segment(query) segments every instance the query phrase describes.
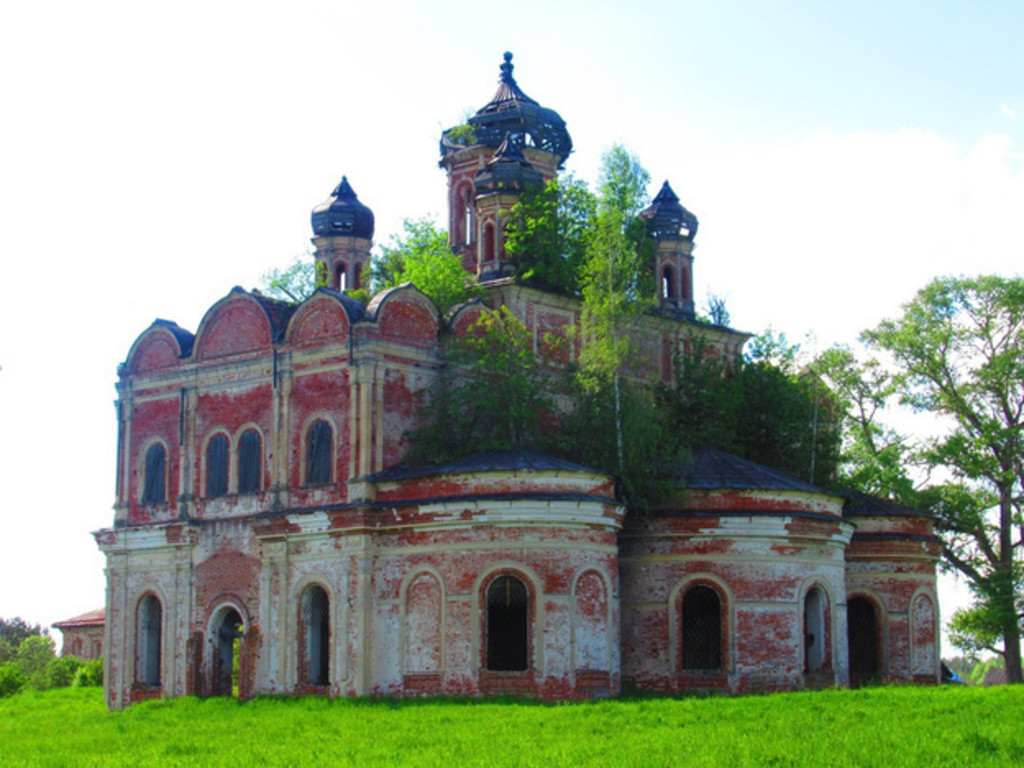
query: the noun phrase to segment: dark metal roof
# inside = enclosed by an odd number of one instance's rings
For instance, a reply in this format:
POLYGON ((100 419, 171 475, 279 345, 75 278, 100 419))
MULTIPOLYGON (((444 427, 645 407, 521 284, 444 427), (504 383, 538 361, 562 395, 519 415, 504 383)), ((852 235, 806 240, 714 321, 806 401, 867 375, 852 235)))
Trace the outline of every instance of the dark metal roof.
MULTIPOLYGON (((572 142, 563 119, 553 110, 541 106, 521 90, 513 76, 512 53, 506 52, 502 63, 498 89, 491 101, 475 113, 467 122, 474 128, 475 143, 497 148, 507 136, 518 146, 531 146, 557 155, 560 166, 572 151, 572 142)), ((442 135, 441 146, 441 155, 462 149, 465 145, 448 137, 451 128, 442 135)))
POLYGON ((374 232, 374 215, 371 209, 360 202, 344 175, 341 181, 326 200, 314 208, 311 214, 311 222, 314 236, 345 236, 372 239, 374 232))
POLYGON ((705 447, 695 451, 690 460, 670 468, 666 475, 680 479, 685 488, 700 490, 737 489, 782 490, 821 493, 829 493, 823 489, 749 460, 738 457, 715 448, 705 447))
POLYGON ((485 194, 502 191, 519 193, 526 189, 539 189, 543 184, 543 177, 524 156, 519 146, 506 136, 491 159, 475 176, 474 185, 477 194, 485 194))
POLYGON ((185 358, 190 355, 193 347, 195 338, 194 334, 182 328, 173 321, 157 318, 150 326, 164 328, 170 332, 175 338, 181 351, 181 357, 185 358))
POLYGON ((410 468, 400 465, 386 469, 369 477, 370 481, 376 482, 400 480, 449 474, 469 474, 487 472, 507 472, 520 470, 541 471, 564 471, 588 473, 595 473, 599 471, 551 455, 525 449, 483 452, 443 464, 426 467, 410 468))
POLYGON ((932 515, 887 499, 856 491, 849 491, 844 494, 847 500, 843 511, 844 517, 858 517, 899 516, 925 518, 930 518, 932 515))
POLYGON ((691 241, 695 238, 699 223, 696 216, 681 205, 678 197, 666 180, 650 206, 639 214, 647 221, 647 231, 654 238, 680 238, 691 241))
POLYGON ((249 295, 259 303, 269 320, 272 332, 272 338, 274 342, 280 341, 284 336, 289 321, 298 306, 286 302, 270 298, 257 292, 248 292, 236 286, 235 290, 249 295))

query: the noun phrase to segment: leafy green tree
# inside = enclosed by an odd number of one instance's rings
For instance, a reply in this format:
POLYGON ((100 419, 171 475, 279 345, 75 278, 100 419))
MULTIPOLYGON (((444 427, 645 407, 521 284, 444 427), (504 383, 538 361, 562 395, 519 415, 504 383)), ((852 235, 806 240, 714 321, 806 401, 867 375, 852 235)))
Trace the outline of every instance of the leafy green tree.
MULTIPOLYGON (((534 351, 532 333, 504 305, 497 310, 485 312, 464 337, 451 340, 444 351, 446 362, 430 402, 426 407, 424 427, 410 434, 412 446, 408 459, 412 463, 437 463, 484 450, 501 450, 524 447, 539 448, 547 444, 546 429, 555 411, 543 351, 539 357, 534 351)), ((553 346, 557 340, 548 339, 548 344, 553 346)))
POLYGON ((102 686, 103 682, 103 659, 102 657, 85 662, 76 672, 72 684, 73 687, 85 687, 102 686))
POLYGON ((291 265, 283 269, 273 268, 261 277, 261 292, 271 298, 295 304, 299 304, 312 295, 317 288, 329 285, 328 275, 322 264, 314 260, 312 254, 308 253, 301 257, 295 257, 291 265))
POLYGON ((6 640, 17 648, 24 639, 30 636, 44 634, 40 625, 33 625, 18 616, 12 619, 6 619, 0 618, 0 640, 6 640))
POLYGON ((814 361, 812 368, 829 386, 842 434, 842 453, 840 463, 840 481, 847 486, 910 506, 917 504, 916 490, 909 474, 912 458, 908 440, 881 420, 881 415, 897 392, 894 376, 876 359, 861 360, 849 346, 837 345, 825 351, 814 361))
POLYGON ((47 664, 43 675, 44 685, 46 689, 71 686, 79 669, 83 666, 84 662, 80 658, 69 655, 54 658, 47 664))
POLYGON ((655 305, 652 268, 654 244, 647 236, 645 224, 638 214, 647 202, 646 188, 650 178, 635 156, 618 144, 603 156, 599 182, 600 194, 581 272, 581 305, 579 329, 580 353, 580 379, 585 389, 594 392, 607 387, 611 392, 616 461, 614 469, 619 473, 626 465, 623 413, 622 377, 631 353, 630 336, 641 316, 655 305))
POLYGON ((519 279, 573 295, 579 294, 580 270, 586 256, 587 244, 596 211, 596 200, 584 182, 570 176, 549 181, 542 190, 524 190, 518 202, 511 207, 505 229, 505 244, 506 254, 515 267, 515 276, 519 279))
POLYGON ((890 354, 898 371, 893 383, 902 401, 949 428, 926 443, 918 454, 945 482, 931 487, 922 500, 938 514, 946 562, 968 578, 975 598, 973 608, 956 623, 962 637, 973 633, 979 645, 986 645, 996 626, 1003 648, 991 648, 1004 656, 1009 682, 1021 683, 1021 609, 1024 479, 1024 278, 983 277, 938 278, 921 290, 906 307, 901 318, 886 321, 864 336, 871 346, 890 354))
POLYGON ((796 366, 797 347, 769 331, 750 340, 744 359, 724 358, 716 348, 700 336, 690 338, 675 358, 675 385, 659 387, 661 408, 676 442, 667 448, 667 454, 683 455, 702 446, 716 447, 825 487, 834 482, 839 452, 839 432, 829 391, 817 376, 796 366))
POLYGON ((371 269, 372 291, 376 292, 410 282, 431 299, 442 312, 470 298, 473 292, 469 276, 462 266, 458 256, 447 245, 447 234, 427 218, 416 220, 406 219, 403 223, 403 235, 393 235, 389 246, 383 246, 379 255, 373 262, 371 269))
POLYGON ((47 685, 46 668, 55 657, 53 638, 43 635, 33 635, 24 639, 19 646, 15 664, 18 670, 25 678, 29 687, 40 689, 45 689, 47 685))
POLYGON ((4 664, 0 664, 0 698, 2 698, 16 694, 24 688, 27 682, 26 678, 21 672, 15 663, 12 662, 4 664))

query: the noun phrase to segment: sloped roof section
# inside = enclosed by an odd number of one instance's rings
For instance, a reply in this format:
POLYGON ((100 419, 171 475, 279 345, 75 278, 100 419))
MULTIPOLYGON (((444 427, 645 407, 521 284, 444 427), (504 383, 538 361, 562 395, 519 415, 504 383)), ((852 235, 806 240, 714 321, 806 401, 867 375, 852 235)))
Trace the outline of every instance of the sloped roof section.
POLYGON ((898 503, 887 499, 856 491, 851 491, 844 494, 847 500, 843 511, 844 517, 872 517, 895 516, 927 518, 933 517, 930 514, 898 503))
POLYGON ((103 626, 105 623, 105 608, 100 608, 60 622, 55 622, 52 626, 59 629, 95 626, 103 626))
POLYGON ((682 463, 670 469, 666 474, 679 479, 687 488, 703 490, 732 489, 779 490, 827 493, 824 489, 751 461, 715 448, 705 447, 695 451, 690 461, 682 463))
POLYGON ((409 468, 401 465, 384 470, 370 477, 371 481, 380 482, 450 474, 469 474, 487 472, 505 472, 527 470, 540 472, 561 471, 588 473, 597 473, 598 471, 579 464, 540 452, 524 449, 483 452, 450 462, 434 466, 409 468))

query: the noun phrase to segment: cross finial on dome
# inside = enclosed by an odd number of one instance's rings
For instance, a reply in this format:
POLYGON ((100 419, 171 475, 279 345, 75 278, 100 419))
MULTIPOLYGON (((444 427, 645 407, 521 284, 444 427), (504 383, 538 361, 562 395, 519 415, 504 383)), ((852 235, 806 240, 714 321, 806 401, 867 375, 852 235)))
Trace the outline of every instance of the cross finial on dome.
POLYGON ((513 55, 511 52, 506 51, 503 56, 504 60, 500 67, 501 71, 500 81, 505 83, 514 82, 513 80, 512 73, 514 66, 511 62, 513 55))

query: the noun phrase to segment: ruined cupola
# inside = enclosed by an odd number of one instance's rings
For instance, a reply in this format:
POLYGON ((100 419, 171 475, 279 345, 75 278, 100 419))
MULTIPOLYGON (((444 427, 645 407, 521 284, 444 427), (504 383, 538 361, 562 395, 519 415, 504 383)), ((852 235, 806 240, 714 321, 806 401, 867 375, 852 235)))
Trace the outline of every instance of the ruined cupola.
POLYGON ((507 139, 521 147, 532 147, 556 155, 560 168, 572 150, 572 142, 563 119, 553 110, 542 106, 523 92, 513 76, 512 53, 506 51, 500 68, 499 87, 491 100, 467 120, 472 131, 465 131, 454 128, 444 131, 441 142, 442 156, 463 148, 468 142, 496 149, 507 139))
POLYGON ((666 180, 649 207, 639 214, 646 222, 648 234, 654 239, 657 245, 655 258, 656 273, 658 277, 659 305, 662 310, 674 315, 693 318, 694 314, 692 283, 692 269, 694 241, 698 227, 697 217, 682 205, 669 184, 666 180))
POLYGON ((329 285, 338 290, 362 288, 362 273, 369 259, 374 231, 374 215, 371 209, 360 201, 344 175, 328 198, 313 209, 311 219, 316 262, 322 266, 329 278, 329 285))
MULTIPOLYGON (((488 229, 477 206, 480 196, 511 188, 509 184, 523 183, 532 184, 539 174, 541 184, 555 177, 572 150, 572 142, 563 119, 553 110, 544 107, 524 93, 513 76, 512 54, 506 51, 500 70, 498 88, 492 99, 461 125, 445 130, 440 140, 441 166, 448 174, 449 244, 460 256, 465 269, 480 276, 494 270, 482 267, 489 254, 496 254, 497 242, 483 241, 488 229)), ((491 221, 492 229, 499 224, 491 221)))

